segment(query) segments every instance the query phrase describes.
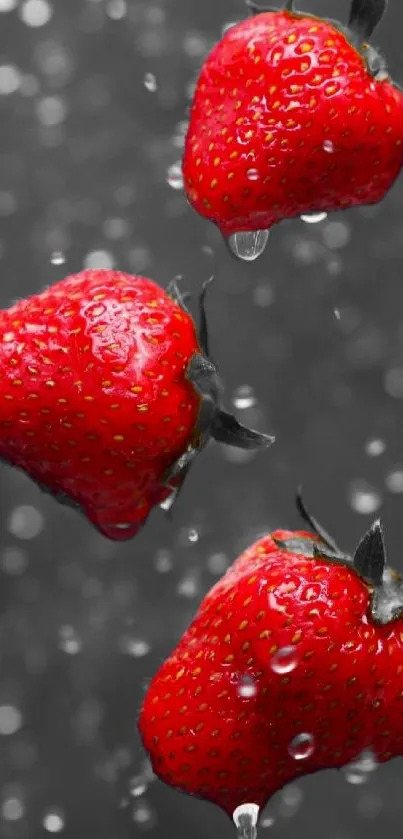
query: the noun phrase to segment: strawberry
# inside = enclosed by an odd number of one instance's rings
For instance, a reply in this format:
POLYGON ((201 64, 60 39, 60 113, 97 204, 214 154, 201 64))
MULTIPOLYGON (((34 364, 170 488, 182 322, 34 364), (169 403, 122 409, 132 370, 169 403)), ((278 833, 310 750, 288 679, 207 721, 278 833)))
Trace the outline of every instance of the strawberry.
POLYGON ((246 825, 280 787, 301 775, 346 764, 356 759, 363 751, 370 750, 379 762, 403 754, 403 581, 387 567, 381 526, 378 520, 360 542, 353 557, 343 554, 299 502, 300 508, 314 532, 277 530, 261 539, 244 552, 204 599, 196 616, 180 642, 149 684, 140 715, 139 730, 157 776, 182 791, 212 801, 237 820, 241 837, 255 835, 246 825))
POLYGON ((41 487, 63 501, 79 506, 103 535, 116 540, 129 539, 137 533, 155 504, 169 510, 197 453, 205 446, 210 437, 245 449, 268 445, 273 439, 244 428, 221 408, 221 387, 215 366, 208 358, 207 326, 204 310, 205 285, 200 298, 201 323, 200 336, 175 284, 166 292, 149 279, 109 270, 89 270, 70 277, 0 313, 0 458, 26 471, 41 487))
POLYGON ((293 2, 289 0, 284 10, 259 12, 250 0, 249 4, 257 14, 230 28, 206 59, 198 80, 192 105, 183 161, 184 182, 189 201, 196 211, 216 224, 236 253, 236 235, 246 231, 261 231, 265 243, 268 229, 281 220, 320 211, 331 211, 378 202, 385 196, 401 170, 403 159, 403 94, 389 77, 384 59, 367 42, 383 15, 387 0, 353 0, 348 27, 295 10, 293 2))

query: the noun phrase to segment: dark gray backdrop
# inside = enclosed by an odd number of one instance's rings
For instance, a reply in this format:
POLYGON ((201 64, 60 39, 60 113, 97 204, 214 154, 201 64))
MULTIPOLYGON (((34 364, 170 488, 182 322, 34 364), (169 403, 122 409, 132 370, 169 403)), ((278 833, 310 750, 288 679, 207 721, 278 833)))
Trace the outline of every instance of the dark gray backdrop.
MULTIPOLYGON (((164 285, 178 273, 195 294, 215 265, 218 279, 208 301, 213 350, 225 380, 228 406, 233 402, 245 421, 276 433, 278 442, 266 455, 243 458, 212 445, 195 466, 171 526, 157 510, 136 542, 118 546, 105 541, 82 518, 45 497, 22 475, 5 467, 1 469, 0 626, 0 838, 33 839, 58 831, 67 839, 123 839, 132 835, 194 837, 231 836, 231 826, 217 809, 177 794, 151 779, 136 733, 136 715, 147 681, 182 633, 204 593, 243 546, 270 527, 298 525, 292 494, 301 481, 312 507, 345 548, 352 547, 380 510, 384 521, 390 561, 402 570, 403 422, 403 179, 379 207, 336 216, 314 226, 296 220, 273 230, 265 256, 253 266, 238 266, 226 253, 215 230, 192 213, 180 189, 175 165, 180 158, 186 108, 196 70, 224 24, 245 14, 241 0, 52 0, 0 0, 0 305, 4 305, 84 266, 113 266, 151 276, 164 285)), ((349 839, 401 830, 403 766, 398 761, 377 770, 363 786, 335 772, 306 779, 277 796, 268 807, 262 836, 349 839)), ((391 0, 389 14, 377 36, 397 79, 403 80, 401 41, 403 10, 398 0, 391 0)), ((313 12, 347 17, 348 1, 305 0, 300 5, 313 12)))

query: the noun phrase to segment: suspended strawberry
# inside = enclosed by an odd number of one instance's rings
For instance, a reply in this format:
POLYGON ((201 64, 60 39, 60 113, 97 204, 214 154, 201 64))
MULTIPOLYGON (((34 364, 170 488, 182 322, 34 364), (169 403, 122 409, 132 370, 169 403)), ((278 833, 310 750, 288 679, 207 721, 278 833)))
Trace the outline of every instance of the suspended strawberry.
POLYGON ((151 681, 140 713, 139 729, 154 770, 163 781, 181 791, 214 802, 236 821, 239 839, 254 839, 260 811, 279 788, 305 774, 350 764, 365 753, 381 763, 403 753, 403 581, 387 566, 381 525, 377 520, 360 542, 353 557, 344 554, 306 510, 299 497, 298 505, 312 532, 278 530, 262 538, 244 552, 205 598, 181 641, 151 681))
POLYGON ((60 500, 78 506, 104 535, 117 541, 135 536, 156 504, 170 510, 193 460, 211 438, 242 448, 250 449, 268 446, 274 439, 243 427, 221 407, 221 385, 215 365, 210 361, 204 305, 206 285, 201 295, 199 334, 175 283, 166 292, 149 279, 108 270, 86 270, 0 312, 0 457, 28 473, 40 486, 60 500))
POLYGON ((353 0, 348 26, 298 11, 293 0, 289 0, 282 10, 261 11, 251 0, 248 4, 256 14, 229 29, 207 58, 202 68, 193 100, 183 162, 184 183, 189 201, 196 211, 218 225, 233 253, 243 260, 253 260, 264 250, 271 226, 284 219, 377 203, 385 196, 400 172, 403 161, 403 94, 389 76, 385 60, 368 42, 385 11, 386 0, 353 0))

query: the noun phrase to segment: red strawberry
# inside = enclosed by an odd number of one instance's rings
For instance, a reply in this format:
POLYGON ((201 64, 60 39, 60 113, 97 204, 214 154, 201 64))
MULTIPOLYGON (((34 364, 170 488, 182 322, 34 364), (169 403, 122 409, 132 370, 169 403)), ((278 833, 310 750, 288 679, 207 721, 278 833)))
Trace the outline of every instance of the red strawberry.
POLYGON ((156 503, 170 508, 192 461, 210 437, 245 448, 268 445, 272 439, 241 427, 233 417, 220 409, 220 384, 214 364, 208 359, 207 330, 204 312, 204 289, 201 296, 201 323, 200 336, 174 285, 170 288, 173 297, 150 280, 114 271, 92 270, 71 276, 31 298, 17 302, 11 309, 0 311, 0 457, 23 470, 58 499, 77 504, 106 537, 123 540, 135 535, 156 503))
POLYGON ((381 762, 403 753, 403 583, 386 565, 381 525, 377 521, 359 544, 353 559, 339 551, 334 543, 301 506, 304 515, 316 533, 277 531, 259 540, 241 556, 205 598, 185 635, 151 682, 140 714, 139 729, 155 772, 163 781, 189 794, 210 800, 241 822, 241 836, 253 835, 251 820, 277 790, 300 775, 350 763, 367 749, 381 762))
POLYGON ((183 162, 184 181, 189 201, 200 214, 217 224, 237 255, 250 259, 263 249, 269 228, 276 222, 303 214, 337 210, 380 201, 393 184, 403 164, 403 94, 388 76, 384 60, 367 42, 383 14, 387 0, 354 0, 348 28, 295 10, 289 1, 285 10, 262 12, 230 28, 205 61, 198 81, 192 106, 183 162), (261 237, 233 238, 242 231, 261 231, 261 237))

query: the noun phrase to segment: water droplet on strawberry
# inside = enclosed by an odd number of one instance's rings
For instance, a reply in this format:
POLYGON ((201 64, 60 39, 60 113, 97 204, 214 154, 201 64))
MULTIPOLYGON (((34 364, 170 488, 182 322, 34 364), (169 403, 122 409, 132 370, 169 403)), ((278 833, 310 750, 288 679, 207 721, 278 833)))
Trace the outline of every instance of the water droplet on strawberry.
POLYGON ((243 261, 250 262, 255 261, 265 250, 269 236, 269 230, 259 230, 257 231, 245 231, 232 234, 227 241, 228 246, 232 253, 239 259, 243 261))
POLYGON ((318 223, 324 221, 327 217, 327 212, 318 212, 316 213, 309 213, 301 215, 301 220, 306 223, 313 224, 318 223))
POLYGON ((259 809, 258 805, 251 803, 245 803, 236 808, 233 813, 233 820, 237 830, 238 839, 256 839, 257 835, 257 825, 259 814, 259 809))
POLYGON ((335 147, 332 141, 328 140, 326 140, 323 144, 323 150, 327 152, 328 153, 334 153, 335 151, 335 147))
POLYGON ((288 749, 290 756, 297 760, 303 760, 308 758, 314 753, 314 738, 310 733, 304 732, 295 736, 291 741, 288 749))
POLYGON ((255 168, 251 168, 247 170, 246 174, 247 178, 251 181, 257 181, 259 178, 259 171, 255 168))
POLYGON ((184 185, 183 178, 181 162, 173 163, 168 169, 167 174, 167 181, 169 185, 172 189, 178 190, 182 190, 184 185))
POLYGON ((66 260, 65 254, 61 251, 54 251, 51 255, 51 256, 50 260, 51 264, 56 265, 56 266, 64 264, 66 260))
POLYGON ((154 74, 150 73, 146 73, 144 79, 144 85, 149 92, 155 92, 157 89, 157 83, 154 74))
POLYGON ((237 691, 238 695, 243 698, 250 698, 256 695, 257 691, 257 687, 256 682, 250 675, 246 675, 241 677, 238 684, 237 691))
POLYGON ((243 385, 238 387, 234 395, 233 403, 236 408, 240 410, 245 410, 251 408, 256 405, 256 398, 253 391, 252 387, 248 385, 243 385))
POLYGON ((290 672, 295 669, 298 660, 295 647, 289 646, 279 649, 273 656, 270 662, 271 669, 276 673, 281 674, 285 674, 290 672))

